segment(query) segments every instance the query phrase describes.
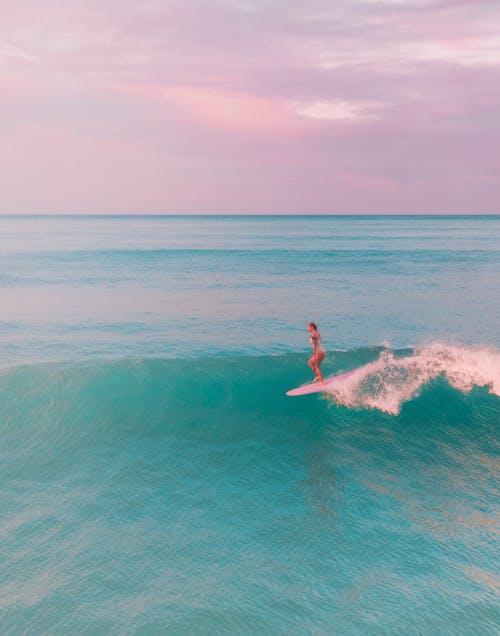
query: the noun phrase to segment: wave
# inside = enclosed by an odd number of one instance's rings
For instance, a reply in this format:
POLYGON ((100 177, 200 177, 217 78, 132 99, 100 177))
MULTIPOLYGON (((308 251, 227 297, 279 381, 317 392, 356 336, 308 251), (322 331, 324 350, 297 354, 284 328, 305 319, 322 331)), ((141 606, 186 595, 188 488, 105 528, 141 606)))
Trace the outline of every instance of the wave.
POLYGON ((474 387, 485 386, 492 395, 500 396, 500 351, 484 347, 469 347, 439 343, 432 343, 415 349, 410 355, 401 357, 389 350, 382 351, 378 359, 362 367, 328 392, 336 403, 352 408, 372 408, 392 414, 398 414, 403 404, 419 396, 423 388, 439 378, 443 378, 452 387, 464 394, 469 393, 474 387))
MULTIPOLYGON (((73 363, 21 366, 3 370, 0 374, 0 398, 3 425, 37 421, 54 426, 68 421, 112 423, 121 426, 129 424, 134 427, 171 425, 234 414, 234 419, 252 413, 257 417, 301 418, 320 417, 324 414, 324 401, 313 396, 292 399, 285 396, 286 391, 308 379, 310 373, 306 365, 306 355, 293 353, 285 355, 199 358, 191 360, 165 359, 142 359, 111 362, 73 363)), ((485 347, 471 347, 434 343, 413 349, 391 350, 383 346, 329 353, 324 364, 325 374, 358 369, 326 396, 332 405, 354 412, 371 409, 397 416, 406 403, 419 399, 425 390, 440 390, 445 386, 466 395, 475 387, 483 387, 481 395, 500 396, 500 351, 485 347)))

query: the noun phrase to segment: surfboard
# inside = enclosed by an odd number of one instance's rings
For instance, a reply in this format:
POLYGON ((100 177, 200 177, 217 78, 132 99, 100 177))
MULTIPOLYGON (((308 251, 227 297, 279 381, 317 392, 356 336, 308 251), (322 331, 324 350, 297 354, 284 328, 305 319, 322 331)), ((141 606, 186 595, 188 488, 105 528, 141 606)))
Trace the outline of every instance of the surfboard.
POLYGON ((306 384, 290 390, 286 392, 286 396, 300 396, 310 394, 325 392, 333 388, 338 384, 352 375, 360 369, 354 369, 354 370, 344 373, 327 377, 322 384, 318 382, 306 384))

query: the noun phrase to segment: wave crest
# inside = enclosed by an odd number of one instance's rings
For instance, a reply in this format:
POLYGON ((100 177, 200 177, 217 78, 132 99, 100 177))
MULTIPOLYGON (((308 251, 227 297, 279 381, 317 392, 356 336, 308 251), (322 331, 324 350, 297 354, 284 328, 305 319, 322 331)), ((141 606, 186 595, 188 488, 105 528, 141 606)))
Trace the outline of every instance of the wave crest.
POLYGON ((436 342, 415 349, 410 356, 397 358, 391 351, 383 351, 377 360, 362 367, 329 391, 336 403, 351 408, 372 408, 396 415, 400 412, 402 404, 418 396, 422 388, 430 382, 440 377, 444 377, 450 385, 464 393, 468 393, 476 386, 487 386, 490 393, 500 396, 500 351, 484 347, 467 347, 436 342))

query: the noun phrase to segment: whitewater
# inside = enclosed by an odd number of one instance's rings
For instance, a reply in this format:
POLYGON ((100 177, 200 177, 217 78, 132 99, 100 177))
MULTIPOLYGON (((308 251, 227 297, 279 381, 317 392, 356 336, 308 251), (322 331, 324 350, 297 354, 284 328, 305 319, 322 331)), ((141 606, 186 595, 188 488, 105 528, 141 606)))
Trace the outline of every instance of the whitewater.
POLYGON ((441 343, 434 343, 418 348, 410 355, 396 356, 389 349, 384 349, 377 360, 358 368, 354 373, 326 393, 334 397, 335 403, 355 408, 376 408, 389 413, 398 414, 403 404, 419 395, 422 389, 436 379, 441 377, 451 386, 466 394, 475 387, 486 386, 489 392, 500 398, 500 351, 490 349, 483 347, 468 347, 448 345, 441 343))
POLYGON ((500 217, 150 217, 0 217, 0 623, 4 634, 493 634, 500 624, 498 564, 500 379, 500 217), (285 391, 311 380, 306 322, 317 321, 328 353, 322 366, 326 375, 355 371, 330 393, 290 399, 285 391))

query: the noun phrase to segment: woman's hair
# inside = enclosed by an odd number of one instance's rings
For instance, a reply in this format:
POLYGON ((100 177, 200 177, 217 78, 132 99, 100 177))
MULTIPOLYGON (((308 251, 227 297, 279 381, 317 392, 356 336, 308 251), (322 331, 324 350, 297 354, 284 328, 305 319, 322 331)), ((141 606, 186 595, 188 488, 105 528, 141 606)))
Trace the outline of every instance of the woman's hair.
POLYGON ((309 322, 308 323, 309 326, 313 327, 314 330, 317 330, 317 324, 311 321, 309 322))

